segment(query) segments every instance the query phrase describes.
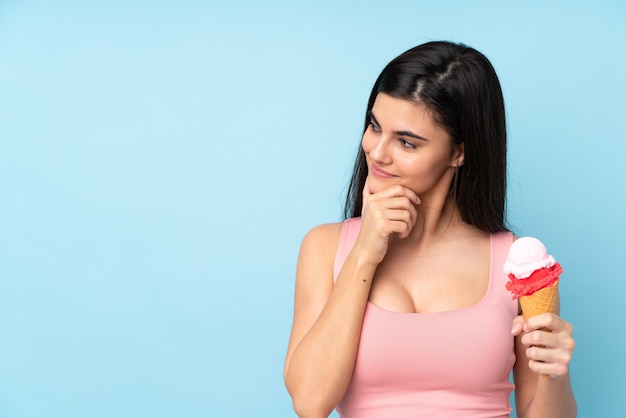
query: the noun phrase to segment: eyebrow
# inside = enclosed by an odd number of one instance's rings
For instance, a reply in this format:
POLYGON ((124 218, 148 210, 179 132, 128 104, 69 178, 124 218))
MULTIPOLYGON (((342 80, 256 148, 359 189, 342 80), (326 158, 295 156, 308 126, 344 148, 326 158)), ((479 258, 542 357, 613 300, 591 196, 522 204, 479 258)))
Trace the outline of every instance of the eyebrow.
MULTIPOLYGON (((399 136, 405 136, 420 140, 427 141, 429 141, 429 139, 414 133, 410 131, 403 130, 401 131, 393 131, 393 134, 399 136)), ((372 111, 371 109, 369 112, 368 110, 368 116, 377 126, 381 126, 380 125, 372 111)))

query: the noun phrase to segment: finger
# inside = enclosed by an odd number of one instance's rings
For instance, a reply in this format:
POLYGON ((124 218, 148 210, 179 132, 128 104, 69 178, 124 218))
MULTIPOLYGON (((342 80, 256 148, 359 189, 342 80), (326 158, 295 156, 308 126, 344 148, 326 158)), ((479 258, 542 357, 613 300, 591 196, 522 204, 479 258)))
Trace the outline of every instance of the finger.
POLYGON ((526 356, 529 360, 528 364, 530 369, 537 373, 554 378, 561 376, 567 373, 569 369, 569 364, 573 353, 567 351, 539 346, 531 346, 526 349, 526 356))
POLYGON ((550 331, 542 330, 535 330, 533 331, 529 331, 522 335, 521 340, 522 344, 529 346, 544 346, 553 347, 553 340, 551 337, 552 335, 550 331))
POLYGON ((368 181, 366 178, 364 187, 362 191, 362 213, 365 209, 365 207, 369 199, 369 198, 372 194, 369 188, 368 181))
POLYGON ((419 197, 413 190, 406 188, 404 188, 406 193, 406 196, 410 199, 413 204, 418 205, 421 203, 421 199, 419 197))
POLYGON ((543 362, 548 363, 560 363, 567 364, 571 361, 572 355, 572 351, 561 348, 550 348, 542 346, 531 346, 526 349, 526 355, 529 359, 543 362))
POLYGON ((381 213, 381 216, 390 219, 398 219, 405 220, 405 214, 410 221, 411 227, 415 226, 417 218, 417 211, 415 205, 406 197, 396 197, 384 198, 377 194, 371 196, 369 202, 368 206, 373 213, 381 213), (402 218, 394 218, 385 213, 387 210, 397 210, 407 212, 402 214, 402 218))
POLYGON ((522 338, 522 344, 529 346, 537 346, 549 349, 556 350, 553 352, 566 353, 572 354, 576 346, 576 344, 571 334, 564 332, 547 332, 539 330, 525 335, 522 338))
POLYGON ((395 197, 385 197, 378 195, 373 195, 369 198, 371 203, 375 201, 382 207, 389 209, 401 209, 406 210, 415 209, 415 205, 409 198, 405 196, 395 197))
POLYGON ((366 178, 364 186, 362 193, 363 193, 363 197, 366 198, 370 196, 372 194, 369 188, 368 181, 366 178))
POLYGON ((395 201, 390 202, 396 205, 400 210, 404 209, 406 214, 409 216, 408 220, 410 224, 412 230, 417 222, 417 209, 415 208, 415 204, 404 197, 400 198, 395 198, 401 200, 395 201))
POLYGON ((393 233, 397 233, 399 238, 406 238, 410 233, 412 229, 412 224, 406 221, 398 220, 389 221, 389 226, 388 230, 390 235, 393 233))
POLYGON ((512 327, 511 329, 511 333, 514 337, 522 333, 525 322, 523 315, 519 315, 513 319, 512 327))
POLYGON ((410 215, 411 221, 411 225, 414 227, 416 225, 417 219, 417 210, 415 206, 411 204, 408 210, 410 215))
POLYGON ((414 224, 413 218, 408 210, 398 209, 389 209, 384 212, 383 219, 390 223, 391 227, 390 229, 386 229, 392 233, 397 233, 400 238, 406 238, 410 233, 413 228, 414 224))
POLYGON ((567 374, 569 370, 569 364, 560 363, 552 362, 545 362, 534 360, 529 360, 528 364, 530 369, 535 372, 542 375, 546 375, 552 378, 557 378, 563 376, 567 374))
POLYGON ((553 313, 544 313, 532 317, 527 320, 524 331, 532 331, 542 329, 548 329, 552 331, 559 331, 567 329, 566 321, 562 320, 559 316, 553 313))
POLYGON ((553 348, 549 348, 541 346, 534 345, 526 348, 526 356, 531 360, 533 360, 547 363, 548 362, 555 362, 561 360, 561 354, 560 350, 553 348))
POLYGON ((414 204, 419 204, 422 202, 414 191, 404 186, 400 185, 395 185, 375 194, 381 198, 400 197, 405 197, 409 199, 414 204))

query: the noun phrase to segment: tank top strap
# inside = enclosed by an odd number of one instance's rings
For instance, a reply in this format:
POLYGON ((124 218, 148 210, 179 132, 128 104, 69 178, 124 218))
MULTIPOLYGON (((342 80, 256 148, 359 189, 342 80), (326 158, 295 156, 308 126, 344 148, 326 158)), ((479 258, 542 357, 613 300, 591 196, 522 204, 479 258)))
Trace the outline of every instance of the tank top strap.
POLYGON ((359 217, 347 219, 343 223, 342 228, 334 263, 334 281, 336 281, 340 271, 345 261, 355 242, 360 230, 361 222, 361 218, 359 217))

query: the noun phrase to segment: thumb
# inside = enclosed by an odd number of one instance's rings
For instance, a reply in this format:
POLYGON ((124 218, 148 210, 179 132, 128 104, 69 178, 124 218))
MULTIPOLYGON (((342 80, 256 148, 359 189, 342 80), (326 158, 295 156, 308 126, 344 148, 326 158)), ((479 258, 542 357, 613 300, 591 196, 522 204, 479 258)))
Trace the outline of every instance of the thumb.
POLYGON ((525 319, 524 319, 523 315, 517 315, 513 320, 511 331, 511 334, 514 336, 520 335, 522 331, 525 323, 525 319))
POLYGON ((372 194, 369 188, 368 184, 368 180, 366 179, 364 187, 362 193, 362 214, 365 210, 365 208, 369 198, 372 194))

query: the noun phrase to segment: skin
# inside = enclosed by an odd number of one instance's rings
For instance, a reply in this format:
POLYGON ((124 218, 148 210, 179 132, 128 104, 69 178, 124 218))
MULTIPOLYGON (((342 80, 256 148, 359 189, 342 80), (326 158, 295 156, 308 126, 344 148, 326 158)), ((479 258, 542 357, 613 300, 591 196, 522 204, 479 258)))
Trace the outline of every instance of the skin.
MULTIPOLYGON (((327 417, 342 398, 350 382, 358 347, 363 316, 368 300, 389 311, 430 313, 462 309, 477 303, 485 294, 489 279, 489 234, 463 222, 457 206, 448 192, 456 168, 464 163, 463 146, 454 146, 447 132, 435 123, 431 113, 425 106, 380 93, 374 103, 370 124, 363 136, 362 143, 369 169, 367 183, 363 193, 363 209, 360 232, 335 283, 333 283, 333 265, 341 230, 341 223, 317 226, 307 234, 301 246, 296 275, 294 318, 284 371, 286 386, 292 397, 295 411, 300 417, 311 418, 327 417)), ((557 315, 547 314, 534 317, 525 322, 522 316, 516 317, 512 325, 517 361, 514 368, 517 410, 519 418, 575 417, 576 408, 569 380, 568 368, 574 346, 571 325, 557 315), (551 375, 550 380, 543 380, 541 373, 551 375)))

